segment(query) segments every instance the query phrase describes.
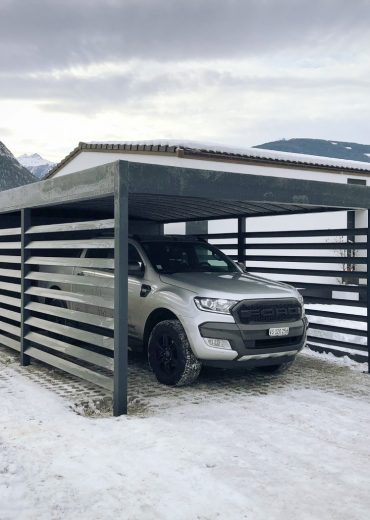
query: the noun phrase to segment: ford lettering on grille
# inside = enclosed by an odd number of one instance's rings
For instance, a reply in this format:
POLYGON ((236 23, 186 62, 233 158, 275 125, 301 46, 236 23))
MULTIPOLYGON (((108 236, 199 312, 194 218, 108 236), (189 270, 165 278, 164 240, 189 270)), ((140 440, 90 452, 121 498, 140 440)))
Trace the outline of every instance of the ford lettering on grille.
POLYGON ((237 313, 241 322, 246 324, 249 323, 261 323, 284 322, 289 322, 298 320, 301 316, 301 308, 299 304, 291 302, 274 304, 270 302, 267 304, 250 304, 244 303, 237 309, 237 313))

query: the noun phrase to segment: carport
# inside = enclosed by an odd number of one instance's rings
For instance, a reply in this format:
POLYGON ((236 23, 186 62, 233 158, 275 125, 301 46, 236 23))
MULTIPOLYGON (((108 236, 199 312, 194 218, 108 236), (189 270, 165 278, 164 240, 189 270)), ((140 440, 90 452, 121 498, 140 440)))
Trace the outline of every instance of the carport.
MULTIPOLYGON (((317 323, 315 330, 330 331, 333 337, 320 340, 318 349, 331 351, 333 346, 347 343, 348 349, 353 342, 343 341, 343 334, 365 338, 368 342, 355 344, 354 358, 370 360, 369 337, 369 287, 360 281, 367 279, 369 252, 369 215, 366 228, 323 230, 265 233, 248 229, 248 217, 340 211, 370 210, 370 187, 325 182, 148 164, 124 161, 117 162, 40 182, 0 193, 1 222, 0 239, 0 344, 19 351, 21 365, 26 365, 35 359, 101 386, 113 392, 113 415, 127 414, 128 287, 127 280, 127 244, 129 221, 135 224, 138 233, 158 232, 163 223, 233 218, 238 220, 238 233, 204 234, 207 239, 228 240, 220 245, 225 250, 237 250, 232 256, 240 262, 247 262, 248 271, 304 276, 349 278, 351 285, 327 283, 293 282, 304 290, 306 304, 319 304, 319 308, 310 309, 307 314, 329 320, 329 324, 317 323), (361 265, 366 268, 353 282, 353 271, 321 269, 289 269, 288 262, 335 264, 339 261, 332 256, 323 256, 328 249, 347 253, 340 260, 347 265, 361 265), (249 268, 248 263, 252 249, 291 250, 299 252, 294 257, 281 255, 269 257, 276 267, 249 268), (114 280, 75 276, 67 270, 77 266, 84 267, 115 268, 114 280), (347 237, 340 243, 298 241, 283 244, 249 243, 253 239, 323 237, 347 237), (104 287, 111 290, 111 300, 97 296, 93 299, 77 292, 80 286, 104 287), (84 301, 91 306, 91 312, 80 312, 56 305, 56 301, 84 301), (99 255, 80 258, 78 251, 114 249, 114 260, 99 255), (364 323, 367 327, 359 330, 352 326, 330 324, 332 318, 364 323), (337 311, 341 305, 365 308, 368 312, 362 315, 337 311), (58 281, 71 285, 75 290, 63 291, 44 286, 58 281), (311 260, 303 251, 315 248, 325 252, 311 260), (358 295, 358 299, 345 301, 332 294, 351 293, 358 295), (59 266, 64 274, 49 273, 38 267, 59 266), (347 236, 356 236, 356 243, 348 242, 347 236)), ((255 254, 254 260, 267 259, 255 254)))

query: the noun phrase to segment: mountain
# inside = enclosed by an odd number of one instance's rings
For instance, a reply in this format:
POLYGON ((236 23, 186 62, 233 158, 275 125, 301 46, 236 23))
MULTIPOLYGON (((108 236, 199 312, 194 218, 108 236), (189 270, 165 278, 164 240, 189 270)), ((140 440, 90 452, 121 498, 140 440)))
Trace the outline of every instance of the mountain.
POLYGON ((254 148, 259 148, 271 150, 297 153, 335 158, 365 162, 370 162, 370 145, 366 145, 355 143, 330 140, 313 139, 305 138, 294 138, 292 139, 286 139, 270 142, 255 146, 254 148))
POLYGON ((38 180, 34 175, 21 165, 5 145, 0 140, 0 191, 6 190, 34 182, 38 180))
POLYGON ((21 165, 28 169, 29 171, 39 179, 42 179, 56 164, 43 158, 39 154, 35 153, 30 155, 25 154, 20 156, 17 158, 21 165))

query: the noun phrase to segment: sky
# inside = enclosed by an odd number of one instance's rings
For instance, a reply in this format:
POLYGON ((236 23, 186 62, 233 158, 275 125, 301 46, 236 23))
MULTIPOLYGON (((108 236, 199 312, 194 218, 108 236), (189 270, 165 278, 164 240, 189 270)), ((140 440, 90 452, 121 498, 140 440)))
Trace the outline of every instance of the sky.
POLYGON ((306 137, 370 143, 370 30, 370 0, 207 0, 0 0, 0 138, 15 155, 38 152, 49 160, 59 161, 81 141, 137 140, 163 138, 188 139, 239 146, 250 146, 282 138, 306 137))

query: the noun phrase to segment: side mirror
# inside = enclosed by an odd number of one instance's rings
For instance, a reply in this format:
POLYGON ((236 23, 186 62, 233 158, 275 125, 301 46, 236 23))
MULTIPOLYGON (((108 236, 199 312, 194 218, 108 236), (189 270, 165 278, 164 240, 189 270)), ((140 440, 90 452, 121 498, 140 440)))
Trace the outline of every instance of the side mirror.
POLYGON ((138 276, 143 275, 144 271, 143 267, 140 262, 133 262, 128 264, 128 274, 131 276, 138 276))
POLYGON ((236 261, 235 263, 238 267, 242 269, 243 273, 244 272, 246 271, 246 267, 245 267, 244 263, 236 261))

